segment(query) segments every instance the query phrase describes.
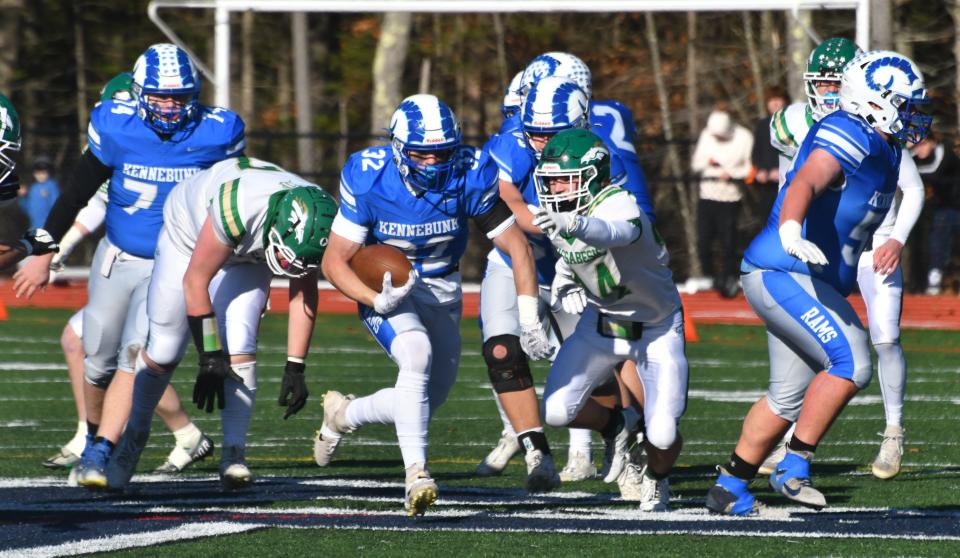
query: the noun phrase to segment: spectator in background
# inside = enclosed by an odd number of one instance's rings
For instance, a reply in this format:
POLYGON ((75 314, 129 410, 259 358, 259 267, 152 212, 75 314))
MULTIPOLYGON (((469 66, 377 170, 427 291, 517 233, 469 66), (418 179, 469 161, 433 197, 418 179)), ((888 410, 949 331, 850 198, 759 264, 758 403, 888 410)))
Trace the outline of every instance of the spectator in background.
POLYGON ((912 151, 919 171, 930 194, 926 204, 932 211, 932 223, 929 239, 929 260, 927 286, 927 294, 936 295, 941 293, 943 273, 949 265, 952 254, 953 238, 960 230, 960 159, 952 150, 938 141, 932 130, 925 139, 913 147, 912 151))
POLYGON ((32 167, 34 182, 27 188, 21 185, 21 195, 20 206, 29 219, 31 229, 42 228, 49 213, 59 195, 59 187, 56 181, 52 176, 53 166, 50 159, 41 155, 35 161, 32 167))
POLYGON ((790 103, 785 90, 780 87, 768 89, 765 100, 767 116, 757 121, 753 133, 753 147, 751 161, 755 170, 754 183, 758 209, 757 213, 764 216, 768 215, 778 192, 778 188, 780 180, 779 171, 779 153, 771 144, 770 138, 771 122, 772 115, 790 103))
POLYGON ((751 171, 751 155, 754 138, 748 129, 733 122, 729 112, 718 107, 709 115, 706 126, 699 136, 691 163, 692 172, 700 174, 698 214, 698 247, 704 277, 688 279, 685 291, 690 292, 712 288, 715 284, 723 296, 734 296, 739 288, 737 282, 739 259, 737 251, 737 217, 743 195, 742 182, 751 171), (714 259, 713 240, 719 241, 721 265, 719 276, 714 277, 714 259))

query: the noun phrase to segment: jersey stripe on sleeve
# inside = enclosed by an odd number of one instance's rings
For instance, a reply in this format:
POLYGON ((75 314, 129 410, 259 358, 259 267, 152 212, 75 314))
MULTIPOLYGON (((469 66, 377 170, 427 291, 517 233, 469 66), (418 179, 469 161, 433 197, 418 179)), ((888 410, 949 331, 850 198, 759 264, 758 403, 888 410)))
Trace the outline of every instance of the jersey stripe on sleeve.
POLYGON ((238 244, 242 238, 246 231, 242 220, 240 217, 238 205, 238 194, 240 178, 223 184, 220 191, 219 202, 222 226, 224 231, 233 243, 238 244))

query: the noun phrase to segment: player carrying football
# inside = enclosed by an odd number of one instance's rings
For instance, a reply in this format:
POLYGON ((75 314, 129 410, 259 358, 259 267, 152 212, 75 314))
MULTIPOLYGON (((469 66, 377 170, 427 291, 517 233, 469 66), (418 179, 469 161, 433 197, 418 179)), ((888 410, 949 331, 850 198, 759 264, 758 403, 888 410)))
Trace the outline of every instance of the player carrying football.
POLYGON ((451 108, 432 95, 414 95, 402 101, 390 122, 391 145, 371 148, 351 155, 342 171, 340 189, 341 205, 323 262, 323 274, 345 295, 358 302, 361 320, 400 368, 395 386, 358 399, 331 391, 324 398, 324 422, 315 440, 314 457, 321 467, 329 463, 342 435, 368 423, 395 424, 406 473, 406 507, 410 515, 421 514, 436 500, 439 491, 425 464, 429 419, 444 402, 456 378, 461 348, 460 334, 461 294, 458 264, 466 246, 469 217, 512 260, 523 351, 537 359, 547 356, 551 349, 538 315, 538 290, 531 250, 509 209, 498 197, 497 167, 483 152, 461 143, 460 127, 451 108), (404 286, 394 287, 387 273, 380 293, 363 284, 347 262, 367 243, 385 243, 401 249, 415 268, 404 286))

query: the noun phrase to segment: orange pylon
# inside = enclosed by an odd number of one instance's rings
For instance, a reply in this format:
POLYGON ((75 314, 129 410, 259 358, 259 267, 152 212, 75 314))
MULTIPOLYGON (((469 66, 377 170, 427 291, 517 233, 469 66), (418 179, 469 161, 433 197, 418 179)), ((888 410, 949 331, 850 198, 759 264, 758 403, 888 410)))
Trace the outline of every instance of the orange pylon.
POLYGON ((700 339, 693 321, 690 317, 685 306, 684 305, 683 310, 685 341, 691 343, 699 342, 700 339))
POLYGON ((8 320, 8 313, 5 305, 3 302, 2 297, 0 297, 0 321, 4 321, 8 320))

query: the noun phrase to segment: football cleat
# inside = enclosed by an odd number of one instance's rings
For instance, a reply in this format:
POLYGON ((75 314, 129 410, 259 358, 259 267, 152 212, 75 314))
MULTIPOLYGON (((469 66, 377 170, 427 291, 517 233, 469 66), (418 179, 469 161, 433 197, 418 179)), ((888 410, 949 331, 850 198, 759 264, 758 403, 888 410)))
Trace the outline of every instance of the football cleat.
POLYGON ((225 446, 222 451, 220 467, 220 479, 223 490, 236 490, 249 487, 253 482, 253 475, 245 464, 245 451, 243 447, 239 446, 225 446))
POLYGON ((589 452, 585 453, 580 451, 572 451, 568 453, 568 459, 566 464, 559 474, 561 482, 572 482, 586 480, 595 478, 597 474, 597 470, 592 461, 592 457, 589 452))
POLYGON ((204 460, 207 457, 213 455, 215 446, 211 438, 202 433, 200 440, 193 448, 185 448, 177 444, 167 458, 165 462, 154 470, 154 473, 163 473, 170 474, 179 473, 196 462, 204 460))
POLYGON ((150 430, 136 431, 128 426, 118 443, 107 467, 106 473, 108 486, 114 490, 121 490, 125 488, 132 477, 150 434, 150 430))
POLYGON ((788 450, 785 457, 777 466, 769 478, 770 486, 776 491, 784 495, 789 499, 817 510, 822 509, 826 504, 824 495, 813 487, 810 478, 808 459, 798 453, 788 450))
POLYGON ((642 474, 646 469, 646 459, 643 450, 642 444, 635 444, 627 454, 627 461, 620 474, 617 478, 618 487, 619 487, 622 499, 628 501, 643 501, 643 481, 642 474))
POLYGON ((768 476, 772 474, 778 464, 782 461, 786 454, 786 439, 782 439, 775 448, 759 467, 758 474, 768 476))
POLYGON ((433 505, 438 498, 439 490, 437 485, 423 463, 417 463, 406 468, 405 509, 410 517, 424 514, 429 506, 433 505))
POLYGON ((880 479, 885 480, 895 477, 900 471, 903 452, 904 435, 904 431, 902 427, 894 425, 888 425, 882 434, 883 440, 878 454, 871 467, 874 476, 880 479))
POLYGON ((111 450, 109 443, 105 440, 100 441, 89 445, 84 451, 77 465, 77 484, 88 488, 97 489, 107 488, 107 479, 106 472, 107 464, 110 458, 111 450))
POLYGON ((540 450, 534 449, 525 453, 525 460, 527 468, 526 490, 531 493, 547 492, 557 488, 560 484, 561 480, 557 472, 551 454, 545 454, 540 450))
POLYGON ((732 476, 723 467, 717 466, 719 474, 715 485, 708 491, 706 499, 706 507, 712 512, 728 515, 748 516, 757 514, 764 508, 763 504, 757 501, 749 491, 748 487, 749 481, 732 476))
POLYGON ((62 447, 57 453, 44 460, 42 464, 44 467, 52 469, 65 468, 69 468, 78 462, 80 458, 65 447, 62 447))
POLYGON ((604 439, 604 459, 603 466, 600 473, 605 483, 611 483, 617 480, 629 462, 629 454, 630 430, 625 426, 615 438, 611 439, 604 439))
POLYGON ((342 438, 342 434, 354 431, 345 424, 345 413, 350 401, 354 400, 355 396, 351 394, 345 396, 339 392, 331 390, 325 393, 323 402, 324 420, 321 429, 316 432, 314 440, 314 460, 318 466, 325 467, 329 464, 342 438))
POLYGON ((500 475, 508 464, 511 458, 520 451, 519 443, 515 435, 511 432, 504 430, 497 444, 484 458, 482 462, 477 466, 476 475, 483 477, 500 475))
POLYGON ((659 479, 654 478, 650 473, 648 467, 644 467, 643 471, 640 473, 641 481, 640 510, 647 512, 660 512, 667 511, 670 494, 669 493, 669 482, 667 478, 659 479))

